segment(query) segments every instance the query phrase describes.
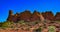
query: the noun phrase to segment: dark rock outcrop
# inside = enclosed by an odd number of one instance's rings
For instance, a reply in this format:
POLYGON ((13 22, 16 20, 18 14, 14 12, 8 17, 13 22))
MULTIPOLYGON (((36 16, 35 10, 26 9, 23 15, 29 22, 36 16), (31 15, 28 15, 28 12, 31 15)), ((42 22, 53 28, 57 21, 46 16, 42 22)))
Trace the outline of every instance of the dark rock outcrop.
POLYGON ((14 21, 12 20, 14 17, 12 10, 9 10, 9 14, 7 20, 10 21, 14 21))
POLYGON ((60 12, 57 12, 54 19, 60 21, 60 12))
POLYGON ((55 20, 53 19, 54 17, 54 16, 52 12, 50 11, 46 12, 43 12, 42 14, 45 19, 50 20, 55 20))
POLYGON ((26 21, 30 21, 39 20, 39 18, 37 14, 38 14, 40 13, 36 11, 35 10, 33 14, 28 10, 25 11, 20 13, 17 13, 13 15, 13 13, 11 9, 9 12, 9 15, 7 20, 10 21, 14 21, 14 22, 22 20, 26 21))
POLYGON ((31 17, 31 21, 38 20, 39 20, 39 18, 37 14, 39 14, 39 12, 35 11, 34 11, 31 17))
POLYGON ((20 20, 30 21, 31 15, 30 11, 26 10, 26 11, 21 13, 20 16, 20 20))

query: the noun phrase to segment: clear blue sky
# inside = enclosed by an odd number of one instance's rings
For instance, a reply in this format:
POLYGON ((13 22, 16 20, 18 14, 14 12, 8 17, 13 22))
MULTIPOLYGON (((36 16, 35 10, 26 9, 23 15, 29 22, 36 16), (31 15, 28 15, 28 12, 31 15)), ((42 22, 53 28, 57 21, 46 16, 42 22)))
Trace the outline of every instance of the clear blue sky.
POLYGON ((55 14, 57 13, 55 12, 60 12, 60 0, 0 0, 0 22, 6 21, 6 18, 7 20, 9 10, 13 10, 14 13, 18 12, 22 12, 27 9, 28 11, 29 9, 32 13, 35 9, 36 10, 39 12, 51 11, 55 14))

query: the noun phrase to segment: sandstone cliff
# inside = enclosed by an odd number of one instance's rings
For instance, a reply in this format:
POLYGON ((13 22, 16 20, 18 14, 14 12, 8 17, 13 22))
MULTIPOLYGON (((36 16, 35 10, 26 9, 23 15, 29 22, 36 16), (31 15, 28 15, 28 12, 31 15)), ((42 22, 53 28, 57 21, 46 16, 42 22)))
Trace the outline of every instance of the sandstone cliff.
POLYGON ((38 20, 39 20, 39 18, 37 14, 39 14, 39 12, 35 11, 34 11, 31 17, 31 21, 38 20))
POLYGON ((30 21, 31 15, 30 11, 26 11, 28 10, 25 11, 20 14, 20 20, 30 21))
POLYGON ((43 12, 42 14, 45 19, 50 20, 55 20, 53 19, 54 17, 54 16, 52 12, 50 11, 46 12, 43 12))
POLYGON ((60 12, 57 12, 54 19, 60 21, 60 12))
MULTIPOLYGON (((9 13, 7 20, 9 21, 13 21, 16 22, 22 20, 29 21, 40 20, 40 17, 36 14, 41 14, 39 12, 35 11, 32 13, 28 10, 25 10, 24 12, 13 14, 12 10, 10 10, 9 13)), ((44 19, 50 20, 54 21, 52 20, 60 20, 60 12, 56 12, 58 13, 54 16, 52 12, 50 11, 41 13, 43 15, 44 19)))

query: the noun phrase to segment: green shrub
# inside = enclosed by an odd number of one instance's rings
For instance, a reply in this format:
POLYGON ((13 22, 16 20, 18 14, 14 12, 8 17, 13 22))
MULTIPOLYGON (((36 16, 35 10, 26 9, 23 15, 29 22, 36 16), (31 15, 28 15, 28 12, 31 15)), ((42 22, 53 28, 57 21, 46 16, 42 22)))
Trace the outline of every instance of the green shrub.
POLYGON ((49 26, 48 31, 51 32, 55 32, 55 26, 49 26))
POLYGON ((18 21, 18 23, 23 24, 25 24, 24 20, 20 20, 22 21, 18 21))
POLYGON ((42 30, 40 26, 39 28, 34 30, 34 32, 41 32, 42 30))
POLYGON ((6 27, 4 28, 9 27, 11 27, 9 26, 14 23, 11 21, 12 22, 8 21, 5 21, 7 22, 2 23, 2 27, 6 27))

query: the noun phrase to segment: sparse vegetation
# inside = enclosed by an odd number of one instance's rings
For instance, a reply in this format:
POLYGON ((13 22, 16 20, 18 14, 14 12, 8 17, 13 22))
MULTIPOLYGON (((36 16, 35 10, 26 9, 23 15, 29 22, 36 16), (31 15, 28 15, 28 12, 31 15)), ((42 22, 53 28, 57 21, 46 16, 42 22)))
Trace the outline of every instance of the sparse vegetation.
POLYGON ((39 28, 34 30, 34 32, 42 32, 40 31, 42 30, 40 26, 39 28))
POLYGON ((37 24, 41 22, 38 20, 30 22, 25 22, 27 25, 32 26, 36 25, 37 24))
MULTIPOLYGON (((40 23, 42 23, 38 20, 31 22, 26 22, 23 20, 18 21, 17 23, 15 23, 12 21, 5 21, 7 22, 0 23, 0 28, 4 29, 7 28, 14 28, 18 27, 22 28, 23 31, 24 29, 29 31, 30 29, 30 27, 31 29, 33 25, 33 28, 36 24, 40 23), (16 25, 19 24, 18 26, 16 25), (19 27, 19 25, 20 25, 20 26, 19 27)), ((55 28, 57 27, 53 26, 48 26, 49 28, 48 27, 48 32, 55 32, 55 28)), ((46 25, 42 25, 44 26, 40 26, 38 29, 34 29, 34 32, 42 32, 40 31, 44 29, 42 28, 47 26, 46 25)), ((46 21, 45 23, 47 23, 46 21)), ((43 22, 43 24, 44 24, 44 23, 43 22)))
POLYGON ((2 28, 6 28, 11 26, 10 25, 14 22, 7 21, 6 22, 0 23, 2 28))
POLYGON ((55 26, 49 26, 49 30, 47 31, 51 32, 55 32, 55 26))
POLYGON ((23 24, 25 24, 24 20, 20 20, 19 22, 18 20, 18 23, 23 24))

